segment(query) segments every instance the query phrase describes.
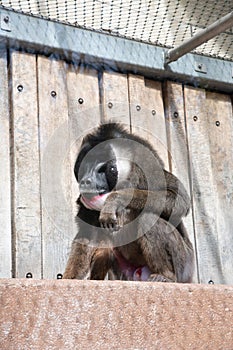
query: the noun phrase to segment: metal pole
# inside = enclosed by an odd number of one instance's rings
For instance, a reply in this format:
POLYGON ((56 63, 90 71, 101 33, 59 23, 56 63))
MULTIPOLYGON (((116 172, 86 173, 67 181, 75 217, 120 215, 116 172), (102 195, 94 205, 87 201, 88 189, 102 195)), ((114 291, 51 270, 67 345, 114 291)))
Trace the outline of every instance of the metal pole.
POLYGON ((185 41, 179 46, 175 48, 168 50, 165 55, 165 64, 168 64, 176 60, 187 53, 209 40, 233 26, 233 11, 228 14, 215 22, 206 28, 202 30, 195 35, 191 38, 185 41))

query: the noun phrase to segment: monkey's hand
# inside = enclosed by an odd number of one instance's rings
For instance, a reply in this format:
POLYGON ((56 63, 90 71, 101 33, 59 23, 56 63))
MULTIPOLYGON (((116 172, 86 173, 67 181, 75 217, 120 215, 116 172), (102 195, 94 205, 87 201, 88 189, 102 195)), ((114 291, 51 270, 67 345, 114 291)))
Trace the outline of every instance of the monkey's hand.
POLYGON ((111 231, 115 231, 119 230, 120 227, 118 223, 117 216, 115 211, 111 210, 111 208, 103 208, 100 213, 99 222, 100 220, 100 225, 102 228, 107 229, 111 231))
POLYGON ((127 223, 129 215, 130 210, 125 207, 122 203, 119 196, 117 196, 117 193, 112 193, 109 198, 109 200, 107 199, 100 213, 99 219, 101 227, 107 229, 111 231, 117 231, 124 226, 125 223, 127 223))

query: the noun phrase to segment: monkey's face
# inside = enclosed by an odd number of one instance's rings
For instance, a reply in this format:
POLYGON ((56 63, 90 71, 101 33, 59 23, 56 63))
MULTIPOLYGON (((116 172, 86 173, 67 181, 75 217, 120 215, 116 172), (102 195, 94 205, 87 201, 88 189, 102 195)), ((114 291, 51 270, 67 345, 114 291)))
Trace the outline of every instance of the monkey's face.
POLYGON ((112 190, 119 190, 131 188, 147 189, 147 175, 151 176, 152 172, 152 165, 154 158, 153 153, 149 150, 147 146, 144 146, 140 139, 136 139, 118 126, 114 124, 109 124, 100 126, 95 133, 87 135, 84 139, 76 161, 74 170, 76 178, 79 184, 80 195, 79 199, 85 207, 92 210, 101 211, 106 200, 112 190), (145 163, 149 163, 149 167, 148 174, 144 174, 145 163))
POLYGON ((106 199, 111 191, 113 190, 117 183, 118 177, 117 163, 115 155, 111 145, 107 143, 103 143, 90 149, 87 145, 84 144, 80 152, 75 165, 75 175, 79 184, 80 196, 80 200, 85 207, 89 209, 99 211, 101 210, 106 199))

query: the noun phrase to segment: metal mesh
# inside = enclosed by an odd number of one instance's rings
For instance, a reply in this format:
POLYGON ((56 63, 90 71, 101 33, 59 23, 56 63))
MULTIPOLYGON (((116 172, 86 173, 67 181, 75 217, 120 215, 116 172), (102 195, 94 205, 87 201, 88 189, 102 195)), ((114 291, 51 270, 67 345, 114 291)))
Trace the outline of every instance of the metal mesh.
MULTIPOLYGON (((64 22, 72 25, 100 31, 106 31, 111 34, 127 38, 157 45, 168 48, 175 47, 192 36, 199 30, 204 28, 219 19, 233 10, 233 5, 232 0, 221 1, 217 0, 148 0, 77 0, 70 1, 52 0, 37 1, 33 0, 0 0, 0 5, 9 8, 36 16, 42 16, 49 19, 64 22)), ((196 49, 195 52, 209 56, 216 57, 229 60, 233 60, 233 28, 219 35, 196 49)))

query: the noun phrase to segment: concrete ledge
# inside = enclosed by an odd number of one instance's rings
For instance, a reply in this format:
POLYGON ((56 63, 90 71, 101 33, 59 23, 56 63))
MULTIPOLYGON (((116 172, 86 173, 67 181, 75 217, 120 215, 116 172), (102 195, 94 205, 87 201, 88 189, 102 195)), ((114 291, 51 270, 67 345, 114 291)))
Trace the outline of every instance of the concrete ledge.
POLYGON ((160 283, 108 281, 100 282, 96 281, 46 280, 12 280, 0 280, 0 349, 15 350, 78 349, 143 349, 195 349, 228 350, 233 349, 233 287, 228 286, 198 285, 187 285, 160 283))

